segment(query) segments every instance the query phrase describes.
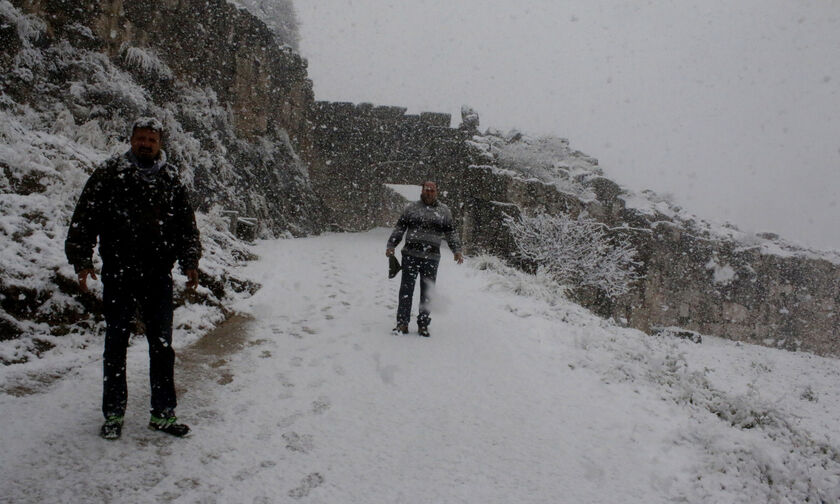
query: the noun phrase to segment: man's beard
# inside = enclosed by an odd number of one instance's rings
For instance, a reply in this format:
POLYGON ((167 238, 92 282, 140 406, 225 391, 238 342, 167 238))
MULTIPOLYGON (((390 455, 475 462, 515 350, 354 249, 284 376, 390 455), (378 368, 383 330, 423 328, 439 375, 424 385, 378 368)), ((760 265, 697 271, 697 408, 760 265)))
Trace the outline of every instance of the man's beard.
POLYGON ((152 150, 148 148, 141 147, 137 149, 136 157, 140 160, 150 162, 155 160, 155 156, 152 155, 152 150))

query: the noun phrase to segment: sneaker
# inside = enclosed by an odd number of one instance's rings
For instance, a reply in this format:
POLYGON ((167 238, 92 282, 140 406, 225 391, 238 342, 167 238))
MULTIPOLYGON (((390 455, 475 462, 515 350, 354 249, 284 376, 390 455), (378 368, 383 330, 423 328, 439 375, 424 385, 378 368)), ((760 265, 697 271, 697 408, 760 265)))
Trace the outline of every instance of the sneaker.
POLYGON ((100 430, 100 436, 107 440, 118 440, 121 436, 121 430, 123 422, 123 417, 121 416, 112 415, 112 416, 107 417, 100 430))
POLYGON ((426 337, 430 337, 430 332, 429 334, 428 326, 418 326, 418 334, 421 336, 426 337))
POLYGON ((391 331, 395 334, 401 333, 402 334, 408 334, 408 325, 406 324, 399 324, 391 331))
POLYGON ((149 429, 166 433, 178 437, 183 437, 189 434, 190 429, 186 424, 177 423, 177 418, 172 414, 166 414, 159 416, 153 413, 148 424, 149 429))

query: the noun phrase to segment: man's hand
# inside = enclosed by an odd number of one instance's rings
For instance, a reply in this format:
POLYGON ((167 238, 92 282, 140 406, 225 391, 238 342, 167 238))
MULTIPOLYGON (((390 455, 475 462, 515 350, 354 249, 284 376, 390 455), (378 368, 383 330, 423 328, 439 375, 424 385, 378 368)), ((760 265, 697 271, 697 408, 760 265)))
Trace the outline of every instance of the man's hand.
POLYGON ((387 248, 386 251, 386 256, 393 256, 395 253, 395 249, 393 248, 387 248))
POLYGON ((458 264, 462 264, 464 259, 463 260, 463 255, 459 252, 454 254, 454 259, 458 264))
POLYGON ((90 276, 93 280, 97 280, 97 276, 94 269, 84 269, 78 272, 78 278, 81 291, 85 293, 89 292, 87 285, 87 277, 90 276))
POLYGON ((195 291, 199 284, 199 274, 197 269, 189 269, 184 272, 187 278, 186 288, 190 290, 195 291))

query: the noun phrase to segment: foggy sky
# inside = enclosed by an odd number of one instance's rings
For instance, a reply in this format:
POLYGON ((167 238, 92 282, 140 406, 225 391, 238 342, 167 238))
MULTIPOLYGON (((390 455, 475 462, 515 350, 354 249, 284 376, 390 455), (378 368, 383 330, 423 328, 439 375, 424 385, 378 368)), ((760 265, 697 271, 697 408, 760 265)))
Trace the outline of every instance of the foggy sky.
POLYGON ((461 104, 469 104, 480 113, 482 130, 488 127, 569 138, 573 147, 598 158, 607 176, 634 190, 650 189, 673 195, 675 202, 703 218, 734 223, 743 231, 772 231, 811 247, 840 248, 840 1, 753 0, 629 1, 579 0, 411 0, 295 0, 301 26, 301 54, 308 59, 317 99, 407 106, 410 112, 432 111, 451 112, 458 125, 461 104))

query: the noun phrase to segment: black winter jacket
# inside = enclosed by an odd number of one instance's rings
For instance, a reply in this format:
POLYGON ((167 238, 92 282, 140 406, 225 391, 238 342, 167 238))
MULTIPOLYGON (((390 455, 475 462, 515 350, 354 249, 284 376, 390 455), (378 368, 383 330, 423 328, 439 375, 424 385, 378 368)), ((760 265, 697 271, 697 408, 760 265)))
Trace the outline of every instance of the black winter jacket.
POLYGON ((99 249, 103 262, 103 274, 122 272, 169 273, 177 258, 182 270, 196 269, 201 255, 201 246, 193 210, 189 202, 186 190, 180 181, 175 167, 165 162, 165 154, 162 150, 163 166, 149 181, 144 180, 139 170, 130 160, 128 153, 109 159, 91 175, 84 188, 73 215, 65 245, 67 258, 77 272, 93 267, 92 259, 93 249, 99 236, 99 249))

